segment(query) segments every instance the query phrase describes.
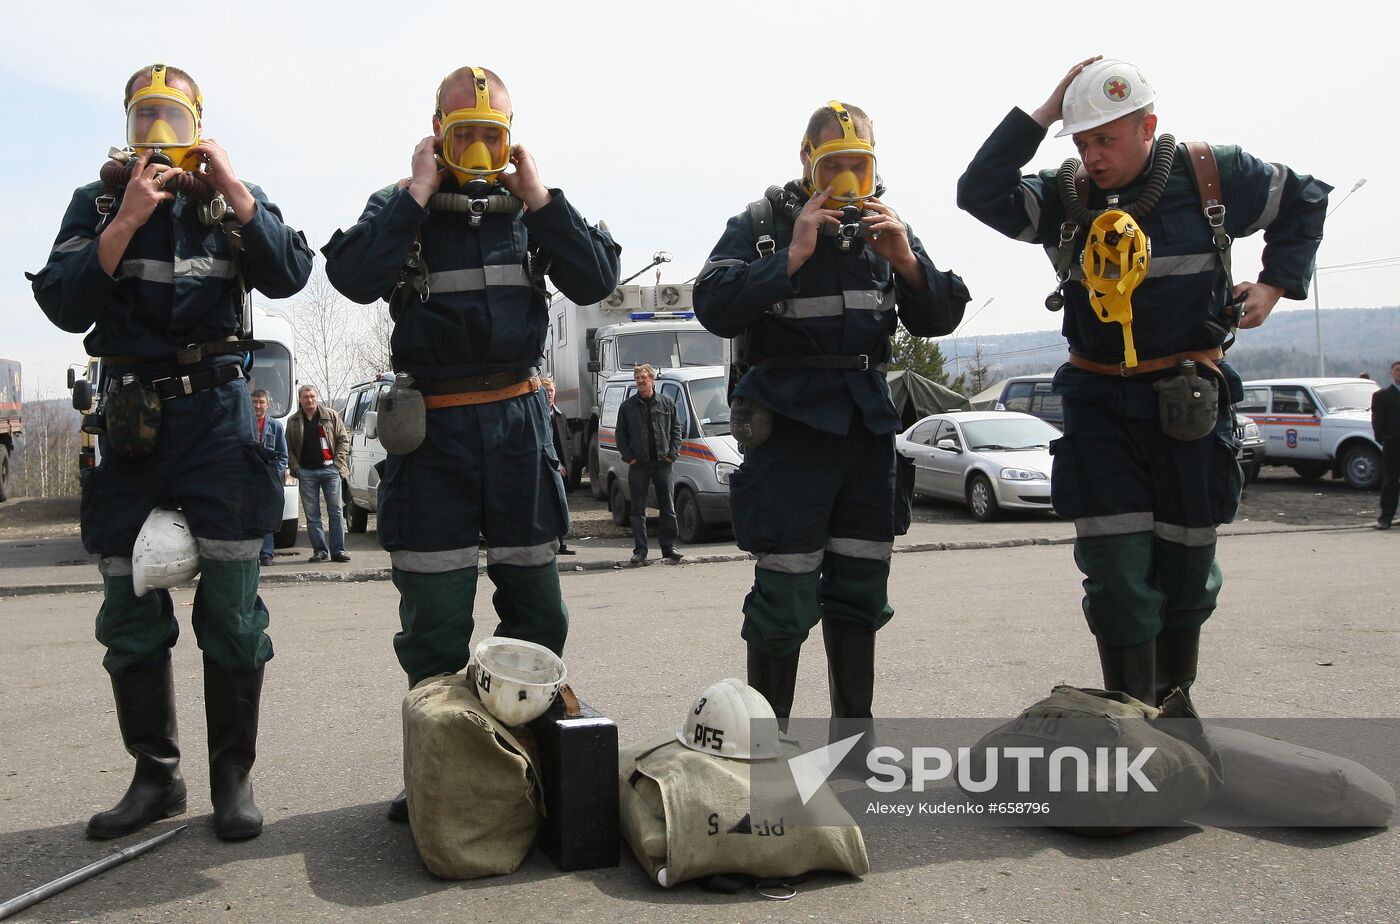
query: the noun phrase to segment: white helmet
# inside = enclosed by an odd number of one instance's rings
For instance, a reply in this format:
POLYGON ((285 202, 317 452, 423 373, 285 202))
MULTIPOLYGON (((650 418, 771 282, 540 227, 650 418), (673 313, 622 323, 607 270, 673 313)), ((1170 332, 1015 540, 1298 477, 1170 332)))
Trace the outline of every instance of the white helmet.
POLYGON ((695 700, 677 736, 678 740, 693 750, 739 760, 766 760, 779 756, 779 740, 777 719, 771 706, 761 693, 738 679, 727 678, 709 687, 695 700), (755 726, 752 720, 761 720, 755 726))
POLYGON ((1066 90, 1062 107, 1063 127, 1055 136, 1062 137, 1103 125, 1148 106, 1155 101, 1155 93, 1147 79, 1135 65, 1115 59, 1104 59, 1088 66, 1077 75, 1066 90))
POLYGON ((134 591, 139 596, 143 596, 152 588, 170 588, 193 579, 200 570, 199 549, 186 519, 181 511, 156 507, 147 517, 135 542, 132 561, 134 591))
POLYGON ((509 726, 523 725, 542 715, 550 706, 567 675, 566 667, 560 658, 544 646, 513 638, 489 637, 479 642, 474 651, 476 693, 481 702, 495 718, 509 726))

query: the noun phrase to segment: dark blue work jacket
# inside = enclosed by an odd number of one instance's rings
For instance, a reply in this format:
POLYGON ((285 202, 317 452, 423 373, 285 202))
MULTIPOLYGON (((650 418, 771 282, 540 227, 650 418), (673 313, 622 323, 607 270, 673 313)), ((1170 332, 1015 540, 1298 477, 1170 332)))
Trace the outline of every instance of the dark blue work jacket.
POLYGON ((865 427, 872 433, 892 433, 901 428, 882 365, 890 357, 890 339, 900 321, 914 336, 943 336, 957 328, 970 295, 956 273, 938 271, 911 230, 909 241, 927 281, 927 291, 915 294, 893 271, 891 265, 859 240, 843 253, 833 238, 819 237, 814 253, 790 279, 787 268, 793 225, 782 213, 774 211, 775 252, 760 257, 747 213, 732 217, 698 279, 694 294, 697 317, 706 328, 722 337, 742 337, 743 361, 751 366, 735 389, 735 395, 756 401, 779 414, 824 432, 846 435, 858 410, 865 427), (759 364, 770 357, 868 355, 870 369, 764 368, 759 364))
MULTIPOLYGON (((1139 222, 1152 244, 1148 277, 1132 294, 1132 333, 1140 360, 1218 346, 1222 340, 1205 325, 1220 318, 1230 299, 1224 271, 1185 156, 1179 148, 1166 188, 1157 205, 1139 222)), ((1214 146, 1226 211, 1225 230, 1233 240, 1263 230, 1266 238, 1259 281, 1283 289, 1286 298, 1305 299, 1331 186, 1278 164, 1265 163, 1234 146, 1214 146)), ((1055 184, 1056 169, 1022 177, 1021 168, 1033 158, 1047 131, 1021 109, 1012 110, 984 143, 958 183, 958 206, 1007 237, 1043 245, 1053 265, 1065 212, 1055 184)), ((1099 321, 1091 308, 1080 265, 1087 228, 1080 228, 1073 247, 1073 272, 1065 290, 1062 331, 1073 351, 1097 362, 1117 364, 1124 358, 1121 326, 1099 321)), ((1146 183, 1146 173, 1120 192, 1123 207, 1136 200, 1146 183)), ((1095 212, 1106 207, 1105 193, 1090 182, 1088 208, 1095 212)))
MULTIPOLYGON (((99 181, 76 189, 46 266, 31 278, 37 302, 52 322, 65 331, 81 333, 91 328, 84 342, 90 356, 129 354, 155 359, 174 358, 175 348, 238 335, 242 305, 228 234, 217 225, 206 225, 199 219, 197 202, 178 192, 174 201, 159 206, 133 237, 114 276, 106 273, 99 264, 97 240, 100 216, 96 203, 103 187, 99 181)), ((259 187, 247 185, 257 203, 255 218, 241 228, 242 250, 237 263, 247 285, 270 298, 286 298, 300 291, 311 274, 313 255, 301 232, 290 229, 259 187)))
POLYGON ((358 222, 348 230, 337 232, 323 249, 329 279, 338 291, 359 304, 392 297, 413 243, 421 240, 421 255, 428 272, 426 301, 411 289, 402 293, 390 344, 395 370, 430 380, 480 375, 541 365, 549 322, 547 298, 532 283, 527 262, 527 247, 537 246, 548 266, 548 277, 562 293, 579 305, 599 302, 617 286, 620 250, 606 231, 589 225, 556 188, 548 206, 524 214, 486 214, 478 228, 471 228, 466 213, 422 208, 405 189, 390 186, 371 196, 358 222))

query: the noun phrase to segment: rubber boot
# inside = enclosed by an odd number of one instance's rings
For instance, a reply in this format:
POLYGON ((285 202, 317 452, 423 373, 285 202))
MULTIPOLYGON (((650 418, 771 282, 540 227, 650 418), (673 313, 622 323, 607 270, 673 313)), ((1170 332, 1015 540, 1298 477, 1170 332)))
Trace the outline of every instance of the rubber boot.
POLYGON ((1175 629, 1165 627, 1156 639, 1156 705, 1160 706, 1174 689, 1180 689, 1194 712, 1189 693, 1196 678, 1199 649, 1200 627, 1175 629))
POLYGON ((781 731, 786 731, 787 721, 791 715, 798 669, 800 649, 787 656, 774 656, 766 653, 751 644, 748 648, 747 667, 747 683, 765 697, 773 709, 781 731))
POLYGON ((206 657, 204 661, 205 702, 210 763, 210 780, 216 836, 223 840, 242 840, 258 836, 262 832, 263 816, 255 803, 249 775, 255 761, 260 697, 265 669, 243 672, 230 672, 206 657))
POLYGON ((1155 680, 1156 646, 1154 640, 1127 647, 1111 647, 1099 639, 1098 646, 1105 690, 1123 692, 1145 704, 1151 705, 1155 702, 1156 690, 1155 680))
POLYGON ((112 675, 112 683, 120 732, 126 749, 136 760, 134 775, 124 796, 114 808, 94 815, 88 823, 86 833, 89 838, 106 839, 128 835, 157 820, 186 812, 187 789, 179 771, 179 752, 172 668, 168 657, 160 667, 112 675))
POLYGON ((829 722, 828 741, 832 743, 844 740, 858 734, 863 736, 840 763, 836 772, 843 776, 861 778, 868 776, 867 755, 876 745, 872 713, 874 676, 875 630, 825 614, 822 620, 822 632, 828 663, 828 678, 832 716, 829 722))
POLYGON ((390 821, 401 823, 409 822, 408 801, 406 789, 402 789, 399 794, 392 799, 388 805, 387 816, 390 821))

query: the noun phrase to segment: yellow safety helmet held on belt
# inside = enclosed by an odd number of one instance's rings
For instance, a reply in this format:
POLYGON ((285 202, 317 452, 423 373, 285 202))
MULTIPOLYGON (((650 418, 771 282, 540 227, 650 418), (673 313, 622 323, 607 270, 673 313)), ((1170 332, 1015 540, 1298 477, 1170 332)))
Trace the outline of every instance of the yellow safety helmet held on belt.
POLYGON ((512 115, 491 107, 488 81, 482 67, 471 67, 475 100, 471 108, 457 110, 444 114, 441 107, 441 89, 435 114, 439 122, 440 157, 462 186, 474 178, 494 182, 508 165, 511 147, 510 132, 512 115))
POLYGON ((840 101, 830 100, 827 106, 836 113, 842 137, 817 145, 812 137, 804 136, 802 149, 808 156, 806 183, 809 195, 820 193, 830 185, 833 191, 825 206, 838 209, 848 206, 862 207, 867 199, 875 195, 877 181, 875 156, 873 142, 858 138, 852 116, 840 101))
POLYGON ((1130 214, 1119 209, 1108 209, 1098 215, 1090 226, 1082 258, 1083 280, 1096 315, 1103 323, 1117 323, 1122 326, 1124 342, 1124 365, 1130 369, 1138 364, 1132 334, 1132 293, 1147 276, 1150 258, 1150 243, 1146 234, 1130 214))
POLYGON ((191 169, 196 165, 188 162, 190 150, 199 144, 202 112, 202 96, 197 93, 193 100, 182 91, 167 84, 167 66, 163 64, 152 65, 150 84, 133 93, 127 104, 127 145, 139 152, 158 151, 170 159, 172 165, 191 169))

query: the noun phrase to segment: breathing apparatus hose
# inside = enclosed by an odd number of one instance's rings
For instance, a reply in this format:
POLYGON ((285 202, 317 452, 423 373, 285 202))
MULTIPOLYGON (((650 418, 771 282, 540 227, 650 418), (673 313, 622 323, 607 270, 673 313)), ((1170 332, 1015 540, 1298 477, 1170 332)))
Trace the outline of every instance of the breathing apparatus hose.
POLYGON ((429 201, 429 210, 448 211, 472 214, 515 214, 522 206, 522 201, 514 195, 495 193, 479 198, 457 193, 437 193, 432 195, 429 201))
MULTIPOLYGON (((217 194, 213 187, 199 174, 187 171, 162 184, 162 189, 173 192, 181 192, 198 202, 210 202, 217 194)), ((136 163, 134 159, 124 162, 110 158, 100 169, 100 178, 106 190, 114 193, 125 188, 130 179, 136 163)))
MULTIPOLYGON (((1146 185, 1137 199, 1122 209, 1139 222, 1154 208, 1164 191, 1173 166, 1177 148, 1174 136, 1165 133, 1159 137, 1154 147, 1153 162, 1146 185)), ((1075 181, 1081 162, 1078 158, 1069 158, 1063 162, 1057 173, 1056 185, 1068 219, 1083 229, 1093 223, 1098 213, 1089 209, 1080 199, 1075 181)))

